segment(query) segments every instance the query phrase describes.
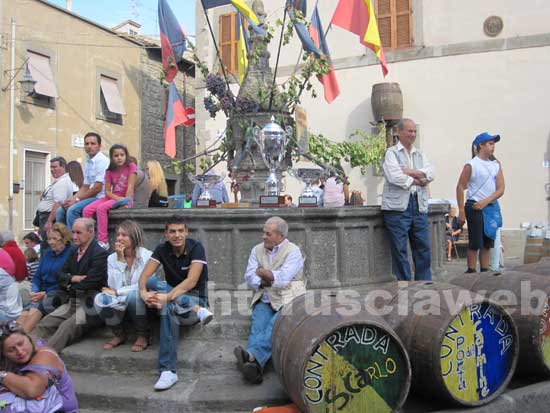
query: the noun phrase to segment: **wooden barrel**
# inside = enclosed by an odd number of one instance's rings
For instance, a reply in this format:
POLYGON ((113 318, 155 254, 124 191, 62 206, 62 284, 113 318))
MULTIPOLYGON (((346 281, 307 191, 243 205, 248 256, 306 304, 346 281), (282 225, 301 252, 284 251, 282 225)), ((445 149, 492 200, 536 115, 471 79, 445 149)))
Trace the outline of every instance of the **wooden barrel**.
POLYGON ((535 274, 542 275, 550 276, 550 258, 543 257, 540 261, 533 263, 529 264, 525 264, 512 268, 512 270, 522 272, 527 272, 535 274))
POLYGON ((385 319, 401 338, 410 357, 412 369, 412 391, 430 398, 437 397, 463 406, 478 406, 488 403, 504 391, 513 375, 518 355, 517 331, 511 317, 499 306, 478 294, 449 284, 428 282, 396 282, 377 285, 386 292, 386 296, 377 301, 376 308, 386 313, 385 319))
POLYGON ((550 279, 542 276, 523 272, 508 271, 504 273, 481 274, 477 273, 457 276, 452 278, 449 282, 479 293, 499 303, 509 312, 517 327, 519 339, 519 349, 518 364, 516 370, 517 374, 524 376, 550 376, 550 313, 549 309, 550 279), (536 294, 531 294, 535 291, 541 291, 541 297, 536 294))
POLYGON ((294 402, 303 413, 372 412, 398 412, 407 398, 411 380, 411 370, 408 356, 399 338, 382 318, 370 314, 359 307, 354 309, 335 295, 317 291, 309 291, 305 295, 297 298, 284 308, 273 329, 272 342, 272 360, 281 382, 294 402))
POLYGON ((543 237, 527 237, 524 255, 524 264, 534 263, 539 261, 543 255, 543 237))
POLYGON ((550 257, 550 238, 544 238, 543 245, 543 256, 546 257, 550 257))
POLYGON ((398 120, 402 118, 403 110, 403 98, 399 83, 379 83, 372 86, 371 102, 374 118, 377 121, 386 120, 384 121, 398 120))

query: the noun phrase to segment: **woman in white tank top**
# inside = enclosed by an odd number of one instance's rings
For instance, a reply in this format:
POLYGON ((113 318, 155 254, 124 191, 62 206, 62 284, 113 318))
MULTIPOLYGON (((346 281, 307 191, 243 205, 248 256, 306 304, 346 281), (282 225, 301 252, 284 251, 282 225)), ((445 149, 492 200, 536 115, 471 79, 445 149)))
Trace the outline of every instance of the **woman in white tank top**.
POLYGON ((491 135, 485 132, 477 136, 474 141, 472 147, 473 158, 464 166, 457 185, 456 194, 459 211, 458 224, 462 226, 467 219, 468 225, 469 245, 467 255, 467 262, 468 266, 467 273, 476 272, 478 252, 479 251, 480 272, 487 271, 489 267, 490 251, 494 246, 495 235, 492 230, 503 225, 497 200, 503 195, 505 184, 501 164, 493 156, 496 142, 500 140, 500 135, 491 135), (466 204, 464 200, 464 192, 467 188, 468 194, 466 204))

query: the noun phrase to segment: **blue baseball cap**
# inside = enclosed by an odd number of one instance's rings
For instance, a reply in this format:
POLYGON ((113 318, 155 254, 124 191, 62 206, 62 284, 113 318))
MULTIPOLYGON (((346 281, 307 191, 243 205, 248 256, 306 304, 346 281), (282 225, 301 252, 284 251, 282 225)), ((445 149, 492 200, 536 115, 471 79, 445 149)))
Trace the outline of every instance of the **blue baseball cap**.
POLYGON ((491 135, 486 132, 480 133, 482 134, 477 135, 472 144, 477 147, 478 146, 482 143, 489 141, 493 141, 496 142, 500 141, 500 135, 491 135))

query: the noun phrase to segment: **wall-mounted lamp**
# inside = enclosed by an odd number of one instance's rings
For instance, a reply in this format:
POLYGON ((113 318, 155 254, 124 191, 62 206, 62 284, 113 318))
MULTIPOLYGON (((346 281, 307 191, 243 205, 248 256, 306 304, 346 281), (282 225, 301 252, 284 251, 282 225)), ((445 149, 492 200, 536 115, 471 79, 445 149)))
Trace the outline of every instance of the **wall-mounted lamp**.
POLYGON ((34 94, 34 87, 37 82, 32 77, 27 70, 25 72, 22 79, 18 81, 24 93, 29 96, 34 94))
MULTIPOLYGON (((25 70, 22 79, 18 81, 23 91, 27 95, 32 95, 34 92, 34 88, 36 81, 32 77, 28 71, 29 70, 25 70)), ((15 70, 14 74, 9 80, 6 86, 2 88, 2 91, 6 91, 12 84, 20 71, 24 68, 26 68, 29 59, 27 58, 19 68, 15 70)), ((6 73, 14 70, 6 70, 5 73, 6 73)))

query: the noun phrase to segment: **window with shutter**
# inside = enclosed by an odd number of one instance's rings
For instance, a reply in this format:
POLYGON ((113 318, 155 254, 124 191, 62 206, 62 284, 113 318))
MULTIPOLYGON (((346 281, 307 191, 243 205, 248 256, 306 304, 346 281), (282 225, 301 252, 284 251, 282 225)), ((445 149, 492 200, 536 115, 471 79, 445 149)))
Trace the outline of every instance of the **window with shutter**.
POLYGON ((412 47, 412 13, 411 0, 375 0, 375 9, 382 46, 386 50, 392 50, 412 47))
POLYGON ((221 15, 219 19, 219 47, 222 61, 229 73, 234 74, 238 72, 238 67, 237 44, 238 40, 236 35, 237 19, 237 12, 221 15))

